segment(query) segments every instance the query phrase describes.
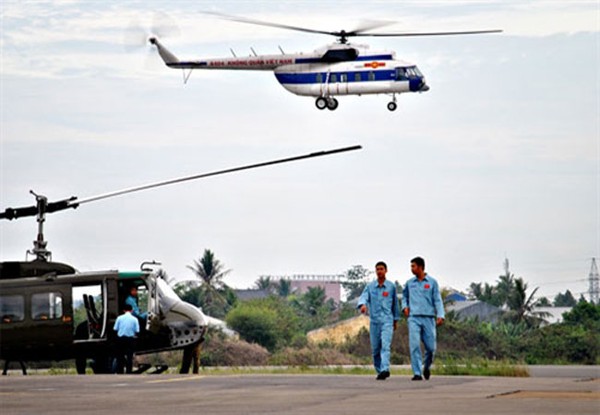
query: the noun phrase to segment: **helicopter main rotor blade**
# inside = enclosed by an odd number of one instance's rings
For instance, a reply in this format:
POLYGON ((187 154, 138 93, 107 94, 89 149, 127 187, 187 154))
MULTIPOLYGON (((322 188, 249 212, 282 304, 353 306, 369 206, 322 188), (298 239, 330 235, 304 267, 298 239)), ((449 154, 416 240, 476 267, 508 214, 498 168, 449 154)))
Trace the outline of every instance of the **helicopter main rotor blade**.
POLYGON ((216 12, 204 11, 203 14, 216 16, 222 19, 237 22, 251 24, 284 29, 298 31, 307 33, 322 34, 332 35, 336 36, 340 33, 333 31, 326 31, 296 26, 289 25, 270 22, 242 17, 225 14, 216 12))
POLYGON ((318 157, 326 156, 344 152, 358 150, 363 147, 359 145, 312 153, 304 155, 264 162, 232 168, 206 173, 182 177, 130 188, 120 190, 82 199, 76 200, 71 204, 77 205, 126 194, 188 181, 241 171, 301 160, 318 157))
POLYGON ((408 37, 431 36, 438 36, 461 35, 481 34, 496 33, 500 33, 504 30, 495 29, 490 30, 482 30, 464 31, 430 32, 416 32, 394 33, 374 33, 354 32, 345 34, 348 37, 368 37, 408 37))
POLYGON ((398 22, 383 20, 364 19, 353 29, 348 31, 348 33, 361 33, 388 26, 396 24, 398 22))
POLYGON ((343 43, 346 38, 353 37, 408 37, 431 36, 468 35, 478 34, 499 33, 503 31, 498 29, 488 30, 454 31, 432 32, 368 33, 368 31, 393 24, 395 22, 387 21, 369 21, 353 30, 328 31, 324 30, 313 29, 297 26, 276 23, 236 16, 215 12, 206 11, 202 14, 212 15, 227 20, 244 23, 291 30, 303 32, 307 33, 324 34, 340 37, 343 43))

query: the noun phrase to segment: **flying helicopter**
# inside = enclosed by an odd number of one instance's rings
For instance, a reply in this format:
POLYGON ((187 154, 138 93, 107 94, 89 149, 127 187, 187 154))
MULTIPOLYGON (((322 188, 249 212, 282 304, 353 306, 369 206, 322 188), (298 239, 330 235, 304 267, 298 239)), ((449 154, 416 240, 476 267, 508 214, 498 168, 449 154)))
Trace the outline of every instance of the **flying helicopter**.
MULTIPOLYGON (((139 355, 163 351, 183 349, 181 373, 188 373, 194 352, 203 340, 207 330, 207 318, 200 309, 181 300, 149 262, 142 263, 141 271, 127 272, 115 270, 80 272, 70 265, 53 261, 44 236, 44 223, 48 214, 79 207, 85 204, 122 195, 198 179, 357 150, 362 147, 356 145, 211 172, 167 180, 84 198, 73 197, 51 202, 45 196, 33 193, 37 203, 33 206, 5 209, 0 218, 11 220, 35 215, 38 225, 37 237, 27 255, 33 255, 33 261, 0 261, 0 359, 5 361, 4 375, 10 361, 19 361, 26 375, 24 362, 75 359, 77 372, 85 375, 88 360, 94 373, 114 373, 117 336, 112 327, 123 308, 128 294, 133 287, 142 291, 147 299, 145 306, 147 316, 141 319, 141 329, 135 351, 139 355), (85 317, 78 321, 75 309, 79 304, 85 307, 85 317)), ((155 374, 168 369, 164 364, 156 367, 155 374)), ((139 373, 150 369, 150 365, 138 368, 139 373)))
POLYGON ((328 109, 332 111, 338 109, 339 103, 336 97, 350 95, 384 94, 391 95, 391 100, 387 105, 389 112, 398 109, 396 96, 405 93, 422 93, 430 89, 423 74, 415 64, 397 58, 395 52, 387 50, 371 51, 368 45, 352 44, 348 39, 358 37, 406 37, 464 35, 499 33, 503 30, 484 30, 429 32, 384 33, 370 31, 387 25, 391 22, 371 22, 353 30, 327 31, 276 23, 212 12, 204 13, 237 22, 316 34, 330 35, 336 37, 336 42, 317 49, 313 52, 288 54, 280 48, 281 54, 273 55, 259 55, 252 49, 253 55, 246 57, 239 57, 232 51, 232 57, 186 60, 180 60, 160 42, 157 36, 150 36, 147 40, 154 45, 165 64, 170 68, 183 70, 184 83, 187 83, 192 71, 196 69, 211 70, 248 70, 273 71, 277 80, 287 91, 300 96, 315 97, 315 105, 320 110, 328 109))

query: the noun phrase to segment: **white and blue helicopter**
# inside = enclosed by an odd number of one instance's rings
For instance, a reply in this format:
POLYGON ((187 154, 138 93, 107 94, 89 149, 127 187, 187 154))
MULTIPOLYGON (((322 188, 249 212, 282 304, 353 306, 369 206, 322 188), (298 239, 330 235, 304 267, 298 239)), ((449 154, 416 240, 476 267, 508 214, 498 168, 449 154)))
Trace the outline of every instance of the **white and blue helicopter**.
POLYGON ((192 70, 196 69, 211 70, 250 70, 273 71, 278 82, 288 91, 297 95, 314 97, 316 107, 320 110, 336 110, 339 104, 335 97, 349 95, 384 94, 391 95, 391 100, 387 105, 388 111, 395 111, 397 107, 396 94, 412 92, 424 92, 430 89, 422 73, 415 64, 397 59, 394 50, 371 51, 368 45, 350 44, 347 39, 354 37, 404 37, 460 35, 498 33, 502 30, 481 30, 450 32, 373 33, 368 31, 390 24, 381 22, 371 23, 351 31, 327 31, 287 25, 215 13, 207 13, 229 20, 240 22, 317 34, 325 34, 335 36, 338 41, 308 53, 284 53, 272 55, 259 55, 254 52, 252 56, 238 58, 232 50, 232 57, 188 60, 180 60, 172 53, 154 36, 149 38, 149 42, 156 47, 161 58, 168 67, 183 70, 184 83, 188 80, 192 70))

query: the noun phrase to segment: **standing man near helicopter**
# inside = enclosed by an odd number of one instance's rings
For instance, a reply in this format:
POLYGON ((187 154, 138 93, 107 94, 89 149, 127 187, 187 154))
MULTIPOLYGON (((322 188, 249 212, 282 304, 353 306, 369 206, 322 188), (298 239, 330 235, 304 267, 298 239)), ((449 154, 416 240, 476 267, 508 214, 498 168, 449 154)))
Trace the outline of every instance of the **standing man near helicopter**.
POLYGON ((415 277, 408 280, 404 286, 402 298, 402 309, 404 314, 408 319, 409 345, 413 375, 412 381, 421 381, 424 377, 427 381, 430 377, 430 368, 433 361, 436 348, 436 326, 443 325, 445 316, 443 303, 437 281, 425 272, 425 260, 420 257, 416 257, 411 260, 411 271, 415 277), (425 359, 424 366, 421 350, 421 340, 425 347, 425 359))
POLYGON ((126 373, 131 375, 133 367, 133 359, 135 348, 136 335, 139 333, 140 329, 138 318, 132 315, 132 306, 129 304, 124 304, 124 313, 117 318, 114 325, 114 329, 117 333, 117 373, 122 375, 124 366, 126 367, 126 373))
POLYGON ((374 365, 377 375, 376 380, 384 380, 390 376, 390 351, 393 332, 397 327, 397 323, 400 317, 399 307, 396 286, 394 283, 386 280, 387 266, 382 260, 376 264, 376 271, 377 279, 367 284, 360 297, 357 306, 363 314, 370 313, 370 339, 374 365))

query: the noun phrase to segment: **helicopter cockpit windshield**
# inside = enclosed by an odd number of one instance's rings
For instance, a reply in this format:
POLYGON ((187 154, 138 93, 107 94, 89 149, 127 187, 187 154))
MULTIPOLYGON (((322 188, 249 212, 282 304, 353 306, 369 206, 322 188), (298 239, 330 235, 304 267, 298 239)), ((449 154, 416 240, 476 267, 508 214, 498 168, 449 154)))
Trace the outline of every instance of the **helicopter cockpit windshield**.
POLYGON ((415 66, 411 66, 407 67, 396 67, 396 80, 402 81, 403 80, 415 79, 419 79, 423 78, 423 75, 419 69, 415 66))

